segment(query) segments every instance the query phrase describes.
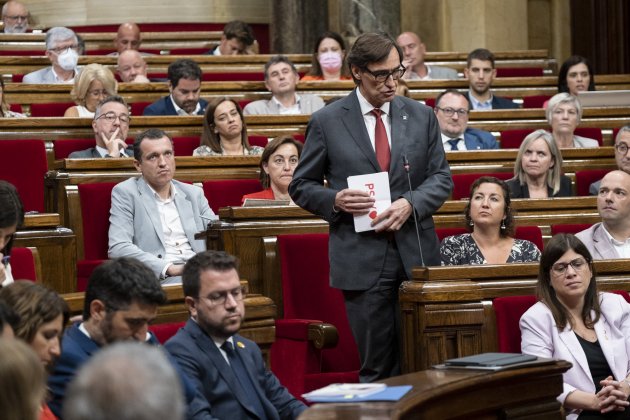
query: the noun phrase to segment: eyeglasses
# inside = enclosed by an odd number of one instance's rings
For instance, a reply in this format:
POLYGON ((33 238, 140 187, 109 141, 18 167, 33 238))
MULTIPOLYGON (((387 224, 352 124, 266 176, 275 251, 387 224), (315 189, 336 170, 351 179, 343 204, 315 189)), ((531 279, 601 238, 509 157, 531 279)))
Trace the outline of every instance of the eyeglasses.
POLYGON ((297 166, 298 162, 298 158, 293 158, 293 157, 286 160, 283 158, 277 158, 272 160, 271 162, 274 166, 279 167, 284 167, 287 161, 288 161, 289 165, 292 166, 297 166))
POLYGON ((376 71, 374 72, 366 68, 363 70, 371 75, 379 83, 384 83, 391 76, 393 80, 397 80, 401 78, 407 69, 401 65, 400 67, 391 71, 386 70, 376 71))
POLYGON ((87 94, 93 97, 101 97, 101 96, 105 97, 109 95, 109 93, 105 90, 90 90, 92 91, 88 91, 87 94))
POLYGON ((71 49, 77 51, 78 51, 78 46, 77 44, 73 44, 73 45, 62 47, 58 47, 49 49, 49 51, 53 52, 58 55, 64 52, 69 49, 71 49))
POLYGON ((626 155, 628 151, 629 148, 627 144, 623 143, 619 143, 614 146, 614 147, 616 150, 618 152, 623 155, 626 155))
POLYGON ((469 110, 461 108, 456 110, 456 109, 448 107, 446 108, 441 108, 436 106, 435 108, 443 112, 446 116, 450 117, 454 115, 456 112, 459 117, 464 117, 468 115, 469 114, 469 110))
POLYGON ((21 20, 23 21, 27 21, 29 17, 29 15, 17 15, 13 16, 5 16, 5 18, 11 21, 17 21, 21 20))
POLYGON ((127 114, 122 114, 118 115, 113 112, 108 112, 106 113, 101 115, 96 118, 96 120, 101 119, 105 119, 107 122, 112 123, 118 118, 120 122, 125 124, 129 123, 131 117, 127 114))
POLYGON ((587 262, 585 259, 580 257, 573 260, 567 263, 557 263, 552 266, 551 269, 553 273, 558 276, 565 274, 565 273, 570 265, 575 271, 579 271, 586 268, 587 262))
POLYGON ((209 300, 212 305, 223 305, 227 302, 228 295, 232 297, 235 301, 239 302, 243 300, 245 296, 245 290, 243 286, 238 287, 228 291, 218 292, 212 293, 205 299, 209 300))

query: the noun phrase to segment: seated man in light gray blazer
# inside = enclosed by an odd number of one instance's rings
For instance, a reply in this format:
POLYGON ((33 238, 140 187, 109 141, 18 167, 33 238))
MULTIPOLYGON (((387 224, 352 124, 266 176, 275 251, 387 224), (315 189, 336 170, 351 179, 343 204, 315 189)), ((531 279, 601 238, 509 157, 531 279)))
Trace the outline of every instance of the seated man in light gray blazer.
POLYGON ((150 267, 163 284, 172 284, 181 283, 181 276, 185 262, 197 253, 206 249, 205 241, 195 239, 195 234, 206 229, 208 222, 218 218, 210 208, 201 188, 174 180, 175 164, 172 141, 164 131, 157 129, 149 129, 138 135, 134 143, 134 164, 142 176, 124 181, 113 187, 111 204, 108 254, 110 258, 131 257, 138 259, 150 267))
POLYGON ((88 158, 129 157, 133 156, 133 148, 127 145, 125 141, 127 137, 129 128, 130 116, 127 104, 122 97, 116 95, 105 98, 101 101, 96 108, 92 126, 96 143, 95 147, 73 152, 67 157, 71 159, 88 158))
POLYGON ((78 40, 76 34, 71 29, 64 27, 53 27, 47 31, 45 40, 46 44, 46 55, 49 59, 52 65, 48 67, 26 74, 23 79, 23 83, 34 84, 71 84, 79 73, 78 62, 78 40))
POLYGON ((594 259, 607 259, 630 258, 630 174, 620 170, 616 170, 608 173, 601 181, 597 198, 597 206, 602 222, 595 224, 589 228, 576 234, 577 238, 581 240, 588 249, 594 259))
POLYGON ((265 65, 264 69, 265 77, 265 86, 272 94, 272 98, 268 100, 258 100, 247 104, 243 110, 243 115, 259 115, 310 114, 324 107, 325 103, 320 97, 310 94, 297 94, 296 89, 300 76, 294 64, 285 56, 277 55, 272 57, 265 65))

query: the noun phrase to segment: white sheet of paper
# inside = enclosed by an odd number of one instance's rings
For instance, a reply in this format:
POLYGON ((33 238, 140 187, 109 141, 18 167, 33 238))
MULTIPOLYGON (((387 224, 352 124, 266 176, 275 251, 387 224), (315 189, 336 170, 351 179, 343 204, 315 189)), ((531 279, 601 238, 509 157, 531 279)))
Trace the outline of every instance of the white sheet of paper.
POLYGON ((362 232, 371 230, 375 230, 376 226, 371 226, 371 222, 379 214, 391 206, 391 198, 389 184, 388 172, 375 173, 348 177, 348 188, 353 189, 360 190, 368 192, 375 200, 374 206, 367 215, 354 216, 355 232, 362 232))

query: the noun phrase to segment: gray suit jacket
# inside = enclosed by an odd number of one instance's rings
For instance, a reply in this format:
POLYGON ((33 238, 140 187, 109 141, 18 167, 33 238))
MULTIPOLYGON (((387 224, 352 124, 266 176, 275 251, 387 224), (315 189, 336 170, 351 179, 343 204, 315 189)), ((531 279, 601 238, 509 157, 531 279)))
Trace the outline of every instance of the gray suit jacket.
MULTIPOLYGON (((73 152, 68 155, 69 159, 92 158, 102 158, 98 151, 95 147, 73 152)), ((130 145, 129 147, 125 149, 125 154, 130 157, 133 157, 133 149, 130 145)))
MULTIPOLYGON (((375 284, 382 269, 388 242, 388 235, 371 232, 355 233, 352 215, 344 212, 336 213, 333 209, 336 193, 348 187, 347 176, 382 172, 369 138, 355 89, 350 95, 331 104, 312 115, 307 128, 305 147, 289 189, 292 198, 300 206, 330 222, 330 236, 329 249, 332 286, 346 290, 365 290, 375 284), (323 186, 324 177, 328 183, 328 188, 323 186)), ((424 261, 424 265, 440 265, 439 244, 435 231, 432 216, 448 197, 453 185, 436 118, 431 109, 408 98, 397 96, 391 103, 391 163, 389 172, 390 188, 392 202, 402 197, 412 203, 418 219, 424 261), (407 176, 403 167, 403 155, 409 159, 413 198, 409 191, 407 176)), ((411 216, 396 234, 395 238, 408 278, 413 267, 421 265, 413 217, 411 216)))
POLYGON ((430 69, 430 75, 431 79, 448 79, 453 80, 458 79, 458 75, 457 71, 451 68, 447 67, 438 66, 432 65, 427 65, 430 69))
MULTIPOLYGON (((33 84, 54 84, 58 83, 55 79, 54 75, 52 71, 52 66, 44 68, 27 74, 23 77, 22 83, 33 84)), ((76 72, 75 77, 79 75, 80 69, 78 67, 76 72)))
MULTIPOLYGON (((270 99, 268 100, 258 100, 247 104, 243 110, 244 115, 275 115, 280 113, 277 103, 270 99)), ((325 105, 324 101, 318 96, 310 94, 298 94, 300 98, 299 102, 301 114, 310 114, 324 107, 325 105)))
POLYGON ((616 251, 614 247, 610 242, 604 230, 601 222, 599 222, 587 229, 576 234, 576 237, 582 241, 589 251, 595 260, 608 259, 616 259, 621 258, 616 251))
MULTIPOLYGON (((133 257, 147 264, 158 277, 167 264, 164 259, 165 255, 165 247, 163 235, 163 230, 157 206, 151 189, 142 177, 128 179, 116 185, 112 191, 112 200, 110 213, 109 246, 108 254, 110 258, 127 257, 133 257)), ((175 203, 179 213, 182 225, 193 250, 199 252, 206 249, 205 241, 194 239, 195 234, 206 229, 209 220, 217 218, 210 208, 201 188, 173 180, 178 193, 175 196, 175 203)))

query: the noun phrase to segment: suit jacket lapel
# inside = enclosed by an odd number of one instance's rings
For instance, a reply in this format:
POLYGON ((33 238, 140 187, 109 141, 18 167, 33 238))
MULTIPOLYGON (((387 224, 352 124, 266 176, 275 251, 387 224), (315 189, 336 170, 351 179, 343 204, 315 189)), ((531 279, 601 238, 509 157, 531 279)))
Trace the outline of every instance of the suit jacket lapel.
POLYGON ((620 258, 613 246, 608 239, 604 230, 603 224, 599 224, 594 230, 593 235, 593 245, 595 249, 599 252, 604 259, 609 259, 620 258))
POLYGON ((191 246, 194 249, 195 238, 194 237, 197 232, 192 205, 189 198, 181 188, 177 188, 177 193, 175 196, 175 202, 180 218, 181 223, 187 237, 191 246))
POLYGON ((141 201, 145 208, 148 217, 151 221, 151 223, 163 246, 165 246, 165 240, 164 240, 162 224, 159 216, 159 212, 151 189, 143 178, 139 177, 137 181, 138 189, 140 195, 141 201))
POLYGON ((598 321, 594 326, 595 331, 597 335, 600 346, 602 350, 612 372, 615 374, 616 366, 615 361, 614 350, 609 340, 609 328, 607 323, 605 319, 602 315, 598 321))
POLYGON ((380 172, 381 169, 376 158, 375 152, 370 140, 364 121, 364 117, 361 112, 361 109, 355 89, 344 101, 344 107, 347 111, 341 118, 348 132, 358 146, 370 162, 374 167, 376 172, 380 172))
POLYGON ((190 333, 202 354, 206 354, 208 358, 213 364, 218 372, 241 405, 247 409, 252 415, 256 415, 256 413, 249 403, 249 398, 244 393, 232 369, 223 356, 212 339, 208 335, 204 333, 195 321, 189 319, 185 327, 190 333))
POLYGON ((397 172, 398 174, 403 173, 395 167, 402 165, 402 159, 408 137, 406 133, 409 117, 404 108, 404 102, 400 101, 395 98, 390 105, 391 137, 391 152, 390 177, 397 172))

